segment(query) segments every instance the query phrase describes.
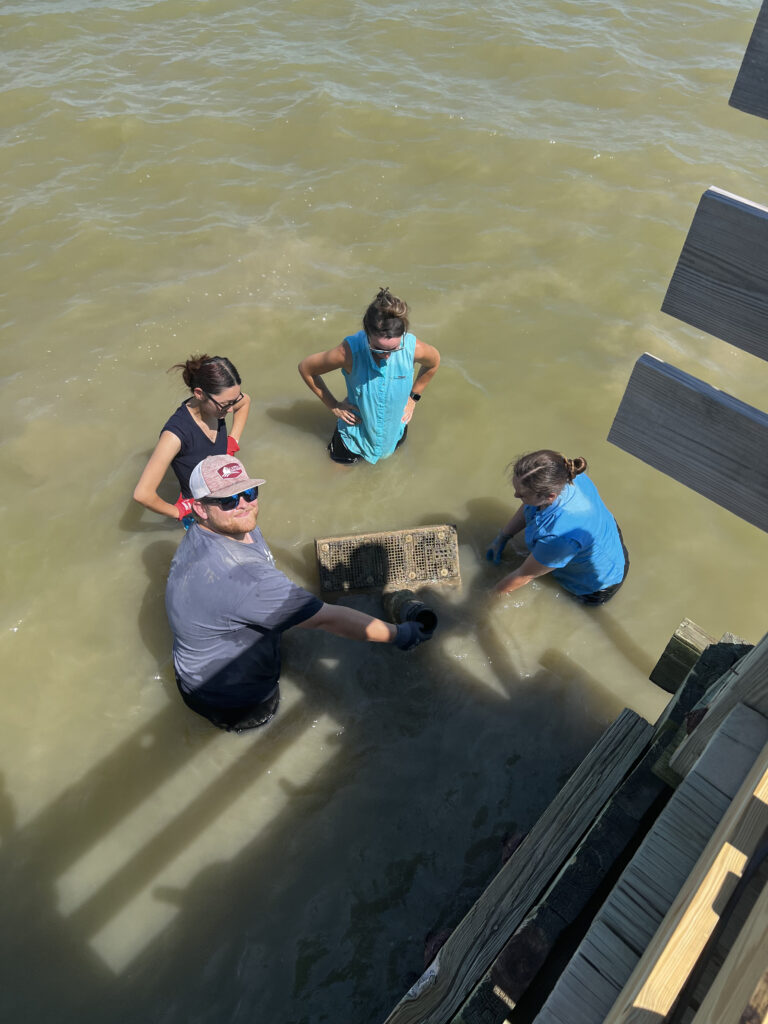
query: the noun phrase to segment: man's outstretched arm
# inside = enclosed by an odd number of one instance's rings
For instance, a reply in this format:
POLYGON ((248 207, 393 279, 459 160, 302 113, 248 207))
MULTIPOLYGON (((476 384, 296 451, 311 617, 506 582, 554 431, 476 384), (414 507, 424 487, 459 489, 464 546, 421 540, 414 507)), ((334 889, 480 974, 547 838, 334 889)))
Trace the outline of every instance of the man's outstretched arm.
POLYGON ((416 622, 408 622, 396 625, 344 606, 324 604, 318 612, 298 625, 297 628, 320 629, 344 638, 379 643, 394 643, 399 649, 408 650, 429 639, 431 635, 426 632, 421 624, 416 622))

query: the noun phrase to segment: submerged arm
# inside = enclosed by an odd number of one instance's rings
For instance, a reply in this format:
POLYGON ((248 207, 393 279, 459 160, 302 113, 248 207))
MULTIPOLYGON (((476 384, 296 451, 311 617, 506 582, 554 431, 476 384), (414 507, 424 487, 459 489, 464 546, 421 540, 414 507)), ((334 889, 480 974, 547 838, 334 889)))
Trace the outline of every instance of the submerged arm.
POLYGON ((494 588, 494 592, 499 595, 511 593, 521 588, 539 577, 552 572, 554 567, 546 566, 536 560, 532 555, 528 555, 524 562, 512 573, 504 577, 494 588))

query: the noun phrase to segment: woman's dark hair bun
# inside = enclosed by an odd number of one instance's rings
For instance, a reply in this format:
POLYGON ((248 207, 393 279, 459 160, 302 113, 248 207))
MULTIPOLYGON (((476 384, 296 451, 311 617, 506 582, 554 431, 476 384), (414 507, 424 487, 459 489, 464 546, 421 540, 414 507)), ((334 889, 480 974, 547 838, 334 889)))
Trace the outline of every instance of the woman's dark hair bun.
POLYGON ((198 388, 210 395, 215 395, 231 387, 241 384, 241 379, 237 370, 228 358, 219 356, 210 356, 206 354, 192 355, 184 363, 174 364, 169 371, 180 370, 185 385, 192 391, 198 388))

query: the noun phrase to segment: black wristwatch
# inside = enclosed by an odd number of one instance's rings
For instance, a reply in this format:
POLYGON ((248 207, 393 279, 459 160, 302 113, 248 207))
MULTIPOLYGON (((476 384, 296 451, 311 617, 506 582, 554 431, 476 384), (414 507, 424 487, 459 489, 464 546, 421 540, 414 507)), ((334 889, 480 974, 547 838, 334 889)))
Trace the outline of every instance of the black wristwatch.
POLYGON ((410 397, 414 402, 417 402, 421 400, 422 395, 414 392, 411 392, 410 397))

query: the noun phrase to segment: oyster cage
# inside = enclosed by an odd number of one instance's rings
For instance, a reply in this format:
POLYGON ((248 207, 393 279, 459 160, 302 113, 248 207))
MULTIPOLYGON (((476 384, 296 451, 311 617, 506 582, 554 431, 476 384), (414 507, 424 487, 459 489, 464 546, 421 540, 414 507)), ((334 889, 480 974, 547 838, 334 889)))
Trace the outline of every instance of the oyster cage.
POLYGON ((350 590, 371 589, 387 590, 416 587, 428 584, 459 584, 460 577, 457 530, 454 525, 445 524, 396 531, 371 533, 315 539, 315 543, 321 589, 326 592, 346 592, 350 590))

